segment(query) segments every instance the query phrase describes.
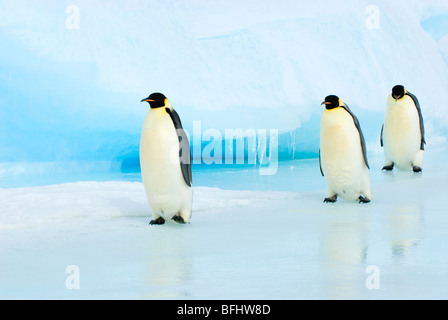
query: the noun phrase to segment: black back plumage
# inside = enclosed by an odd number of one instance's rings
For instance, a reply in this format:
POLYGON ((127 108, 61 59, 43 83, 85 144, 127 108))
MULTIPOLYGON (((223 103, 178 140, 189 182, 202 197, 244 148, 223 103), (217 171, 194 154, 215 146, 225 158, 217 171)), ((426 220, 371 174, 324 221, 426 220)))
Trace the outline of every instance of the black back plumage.
POLYGON ((368 162, 367 155, 366 145, 364 137, 358 120, 356 116, 355 116, 347 105, 341 105, 341 107, 349 113, 353 119, 355 126, 358 131, 360 139, 363 156, 365 163, 368 169, 370 169, 368 162))
POLYGON ((424 150, 424 145, 426 144, 425 137, 425 131, 424 127, 423 118, 419 102, 416 96, 409 92, 406 92, 405 95, 408 95, 413 101, 417 110, 419 118, 420 130, 421 134, 421 138, 420 149, 423 150, 424 150))
POLYGON ((173 109, 165 108, 166 112, 170 115, 177 133, 179 142, 179 155, 180 165, 183 177, 186 184, 190 187, 192 186, 191 156, 190 147, 189 143, 188 138, 184 130, 179 116, 177 112, 173 109))

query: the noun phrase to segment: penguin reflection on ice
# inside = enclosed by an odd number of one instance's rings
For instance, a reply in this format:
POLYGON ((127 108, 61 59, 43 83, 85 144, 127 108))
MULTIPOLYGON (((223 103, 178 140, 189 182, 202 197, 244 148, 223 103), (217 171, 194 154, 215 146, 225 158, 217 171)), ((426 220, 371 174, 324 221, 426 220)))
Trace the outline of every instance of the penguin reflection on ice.
POLYGON ((425 141, 425 136, 423 118, 419 103, 417 97, 409 92, 401 85, 392 87, 392 91, 387 100, 384 122, 381 130, 380 143, 384 149, 385 163, 382 170, 391 171, 395 166, 401 170, 409 170, 411 167, 414 172, 421 172, 425 141))
POLYGON ((173 220, 179 223, 188 223, 191 217, 193 189, 192 181, 190 147, 188 139, 181 123, 180 117, 171 105, 168 99, 162 93, 153 93, 140 102, 149 102, 150 108, 143 122, 140 144, 140 161, 142 178, 148 202, 153 211, 154 218, 149 224, 164 224, 166 220, 173 220))
POLYGON ((345 200, 359 200, 360 203, 367 203, 371 201, 372 197, 369 174, 369 167, 367 159, 365 141, 357 118, 345 104, 335 95, 326 96, 324 103, 325 107, 321 119, 319 161, 321 173, 325 178, 327 187, 327 196, 323 202, 336 202, 338 196, 345 200))

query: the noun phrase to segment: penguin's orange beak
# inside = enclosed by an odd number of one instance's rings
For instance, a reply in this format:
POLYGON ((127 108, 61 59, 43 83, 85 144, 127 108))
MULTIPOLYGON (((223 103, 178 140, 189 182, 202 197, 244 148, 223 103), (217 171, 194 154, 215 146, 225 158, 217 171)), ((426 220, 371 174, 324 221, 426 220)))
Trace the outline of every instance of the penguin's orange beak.
POLYGON ((325 101, 321 103, 321 105, 325 104, 326 105, 331 104, 331 102, 325 102, 325 101))
POLYGON ((145 101, 146 102, 154 102, 155 100, 147 98, 145 98, 140 101, 143 102, 145 101))

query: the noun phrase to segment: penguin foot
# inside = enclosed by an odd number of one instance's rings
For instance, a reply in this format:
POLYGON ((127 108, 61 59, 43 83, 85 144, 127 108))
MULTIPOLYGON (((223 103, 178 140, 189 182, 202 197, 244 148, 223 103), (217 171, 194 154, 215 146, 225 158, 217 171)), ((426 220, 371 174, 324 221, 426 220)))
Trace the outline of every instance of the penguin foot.
POLYGON ((148 223, 151 225, 161 225, 165 223, 165 219, 161 217, 158 218, 154 220, 152 220, 148 223))
POLYGON ((371 200, 370 199, 366 198, 361 195, 359 198, 359 203, 369 203, 371 200))
POLYGON ((422 172, 422 168, 417 166, 413 166, 413 172, 418 173, 422 172))
POLYGON ((172 220, 173 220, 178 223, 185 224, 185 223, 184 219, 180 216, 174 215, 176 216, 173 216, 172 220))
POLYGON ((382 170, 390 171, 393 170, 394 166, 394 164, 389 165, 383 166, 382 170))
POLYGON ((335 196, 325 198, 323 202, 326 203, 335 203, 337 200, 337 195, 333 195, 335 196))

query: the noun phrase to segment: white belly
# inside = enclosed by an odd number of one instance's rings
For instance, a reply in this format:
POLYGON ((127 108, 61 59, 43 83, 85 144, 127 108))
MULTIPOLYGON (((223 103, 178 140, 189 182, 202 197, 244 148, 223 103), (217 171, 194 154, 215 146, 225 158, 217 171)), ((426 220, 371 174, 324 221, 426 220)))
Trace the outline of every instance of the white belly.
POLYGON ((393 161, 398 168, 407 169, 411 166, 414 159, 417 153, 420 149, 421 136, 419 119, 417 110, 412 99, 406 95, 405 97, 397 101, 390 97, 388 99, 384 122, 383 135, 384 152, 389 159, 393 161))
POLYGON ((321 165, 328 187, 344 199, 353 200, 358 198, 362 189, 365 172, 367 168, 364 161, 359 133, 354 124, 353 119, 350 114, 341 108, 331 110, 325 110, 322 116, 320 138, 321 165))
POLYGON ((144 121, 142 131, 140 145, 140 161, 142 177, 149 204, 155 213, 169 220, 181 211, 191 211, 192 193, 192 188, 186 185, 181 171, 179 157, 179 144, 177 135, 174 126, 170 117, 163 108, 159 108, 150 110, 144 121))

